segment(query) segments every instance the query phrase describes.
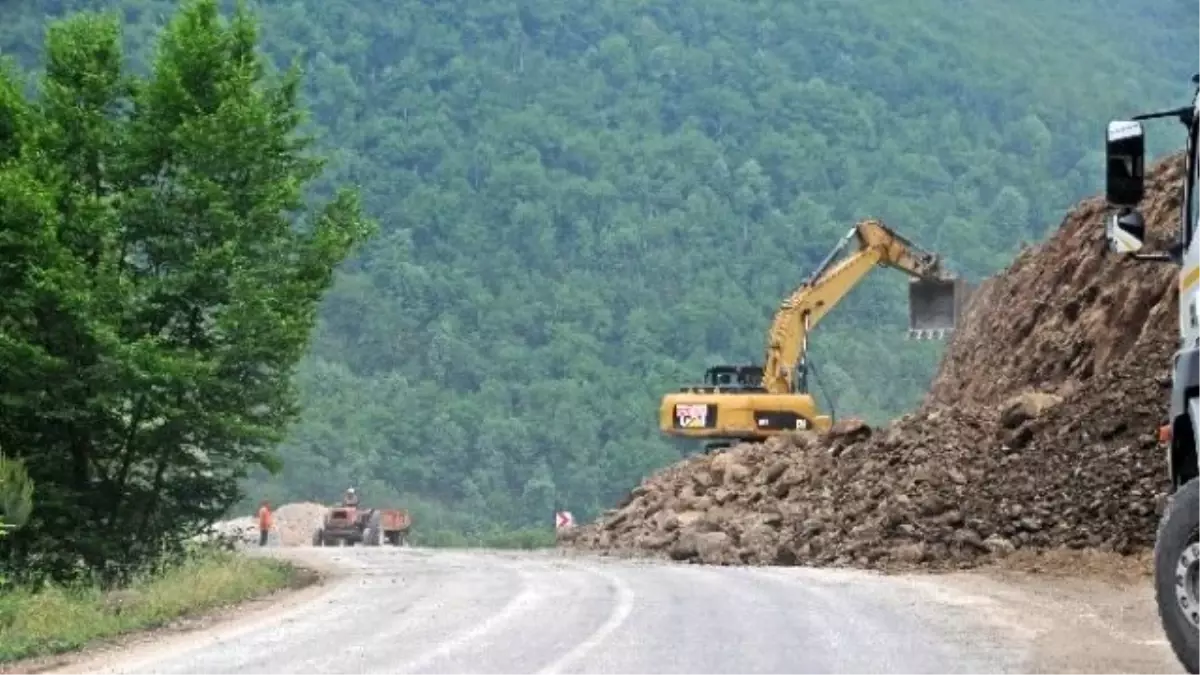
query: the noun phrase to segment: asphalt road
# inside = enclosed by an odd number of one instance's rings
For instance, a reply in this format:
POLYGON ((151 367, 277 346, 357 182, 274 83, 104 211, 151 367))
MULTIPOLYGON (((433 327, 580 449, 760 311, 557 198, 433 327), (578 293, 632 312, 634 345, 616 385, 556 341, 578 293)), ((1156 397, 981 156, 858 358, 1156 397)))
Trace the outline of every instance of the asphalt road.
POLYGON ((926 581, 829 570, 721 568, 560 556, 551 553, 452 552, 359 547, 278 551, 334 565, 344 574, 314 596, 259 620, 121 654, 88 668, 90 672, 223 673, 650 673, 1027 672, 1028 652, 1018 632, 997 622, 970 597, 926 581))

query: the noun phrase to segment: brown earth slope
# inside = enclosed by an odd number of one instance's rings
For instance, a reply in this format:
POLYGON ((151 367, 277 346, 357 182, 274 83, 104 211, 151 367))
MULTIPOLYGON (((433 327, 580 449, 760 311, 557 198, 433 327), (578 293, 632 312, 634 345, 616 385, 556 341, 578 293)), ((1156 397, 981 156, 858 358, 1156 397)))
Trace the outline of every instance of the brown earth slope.
MULTIPOLYGON (((878 431, 851 422, 824 436, 798 435, 691 458, 643 481, 617 509, 563 537, 564 546, 599 551, 641 553, 716 564, 793 564, 942 569, 973 567, 1017 550, 1035 551, 1063 547, 1128 553, 1151 547, 1166 488, 1162 457, 1153 433, 1164 411, 1162 385, 1174 344, 1177 292, 1170 267, 1102 256, 1104 201, 1094 197, 1073 208, 1048 242, 1023 252, 1009 269, 981 285, 921 408, 878 431)), ((1166 240, 1177 212, 1181 161, 1176 155, 1150 171, 1146 213, 1153 239, 1166 240)))
MULTIPOLYGON (((961 328, 943 360, 927 400, 947 404, 967 402, 994 406, 1010 395, 1032 387, 1069 394, 1076 385, 1119 364, 1138 363, 1165 372, 1175 341, 1178 287, 1172 282, 1177 271, 1170 266, 1102 256, 1104 198, 1092 197, 1070 210, 1056 234, 1041 246, 1025 250, 1005 272, 984 282, 975 294, 961 328)), ((1172 239, 1180 205, 1183 166, 1181 153, 1153 167, 1148 178, 1145 214, 1153 248, 1162 248, 1172 239)))

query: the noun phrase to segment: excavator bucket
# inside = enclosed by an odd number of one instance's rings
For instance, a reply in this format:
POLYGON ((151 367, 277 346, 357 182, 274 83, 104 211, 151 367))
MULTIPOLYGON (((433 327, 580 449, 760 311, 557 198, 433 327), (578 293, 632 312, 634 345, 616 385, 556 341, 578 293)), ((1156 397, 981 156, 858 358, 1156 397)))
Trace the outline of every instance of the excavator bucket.
POLYGON ((909 339, 943 339, 953 333, 966 309, 972 290, 971 286, 964 280, 957 278, 931 279, 910 279, 909 296, 910 324, 908 334, 909 339))

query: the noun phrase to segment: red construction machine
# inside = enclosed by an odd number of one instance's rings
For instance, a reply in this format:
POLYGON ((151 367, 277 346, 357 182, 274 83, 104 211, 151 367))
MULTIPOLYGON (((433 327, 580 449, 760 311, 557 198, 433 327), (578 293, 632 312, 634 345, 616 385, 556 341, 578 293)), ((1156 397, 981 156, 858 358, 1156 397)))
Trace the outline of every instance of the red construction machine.
POLYGON ((352 546, 359 543, 368 546, 379 546, 385 543, 395 546, 401 546, 406 543, 411 526, 411 518, 409 512, 403 509, 379 509, 343 505, 329 508, 326 512, 321 526, 313 533, 312 546, 352 546))

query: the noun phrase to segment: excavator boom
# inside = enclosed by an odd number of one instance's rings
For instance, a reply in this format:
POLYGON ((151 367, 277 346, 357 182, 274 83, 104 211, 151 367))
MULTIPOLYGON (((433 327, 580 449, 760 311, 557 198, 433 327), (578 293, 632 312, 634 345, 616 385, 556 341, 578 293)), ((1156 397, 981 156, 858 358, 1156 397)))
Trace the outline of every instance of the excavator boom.
POLYGON ((794 375, 807 350, 807 336, 820 320, 878 265, 904 271, 918 285, 910 284, 910 337, 916 328, 930 337, 943 336, 951 330, 965 301, 961 294, 968 290, 956 278, 943 272, 940 257, 917 246, 893 231, 880 221, 869 219, 860 222, 848 232, 812 275, 782 303, 774 318, 768 337, 763 379, 765 388, 772 393, 788 393, 796 391, 794 375), (852 243, 858 243, 855 251, 842 258, 852 243))
POLYGON ((855 230, 862 244, 860 251, 877 246, 884 251, 879 264, 901 270, 910 275, 909 286, 909 337, 915 339, 942 339, 949 335, 960 321, 972 289, 966 281, 942 271, 940 257, 933 253, 927 252, 875 220, 867 220, 856 226, 855 230))

